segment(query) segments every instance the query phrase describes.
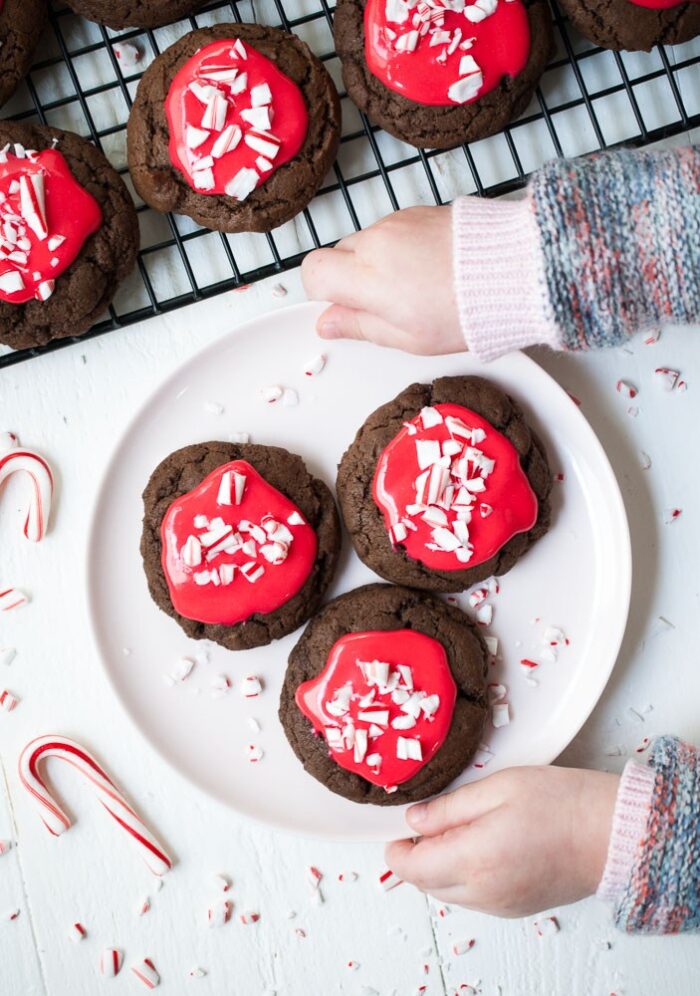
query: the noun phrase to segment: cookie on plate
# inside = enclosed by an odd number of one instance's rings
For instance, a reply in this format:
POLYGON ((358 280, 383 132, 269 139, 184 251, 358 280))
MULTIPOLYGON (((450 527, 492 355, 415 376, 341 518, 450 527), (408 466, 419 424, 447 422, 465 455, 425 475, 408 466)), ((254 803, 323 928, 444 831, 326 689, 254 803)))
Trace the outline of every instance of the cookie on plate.
POLYGON ((344 455, 338 470, 337 493, 343 517, 359 558, 381 577, 399 584, 443 592, 461 591, 491 576, 508 572, 549 526, 552 477, 543 446, 516 403, 494 383, 478 376, 437 378, 432 384, 413 384, 368 417, 344 455))
POLYGON ((36 47, 47 20, 48 9, 47 0, 0 0, 0 106, 5 103, 14 92, 19 83, 26 75, 31 67, 36 47))
POLYGON ((40 346, 54 339, 79 335, 87 331, 110 304, 118 287, 135 264, 139 243, 139 228, 135 209, 125 184, 100 151, 79 135, 44 126, 24 124, 0 120, 0 215, 3 222, 0 239, 0 342, 15 348, 40 346))
POLYGON ((90 20, 117 30, 129 27, 136 28, 153 28, 168 24, 200 10, 210 0, 66 0, 67 5, 75 12, 90 20))
POLYGON ((436 0, 338 0, 334 23, 335 42, 348 95, 368 118, 396 137, 418 148, 445 148, 482 139, 498 131, 523 112, 532 97, 553 50, 552 24, 547 0, 462 0, 446 5, 436 0))
POLYGON ((208 442, 184 447, 167 456, 154 471, 143 494, 144 514, 141 551, 151 596, 159 607, 176 621, 190 638, 212 640, 230 650, 243 650, 265 645, 292 632, 311 617, 320 604, 334 574, 341 542, 339 520, 333 496, 324 483, 310 475, 300 457, 278 447, 220 442, 208 442))
POLYGON ((585 0, 560 0, 561 6, 575 27, 586 37, 596 44, 614 50, 641 50, 648 51, 657 44, 677 45, 686 42, 700 34, 700 3, 696 0, 685 2, 681 0, 585 0))
POLYGON ((340 133, 340 108, 338 94, 324 66, 297 36, 261 24, 223 24, 189 33, 166 50, 152 64, 142 77, 128 123, 129 168, 139 195, 156 211, 184 213, 206 228, 228 232, 269 231, 296 216, 314 196, 336 156, 340 133))
POLYGON ((288 740, 307 772, 336 793, 356 802, 389 805, 411 803, 442 791, 466 768, 479 746, 487 713, 486 680, 489 657, 485 642, 467 617, 458 609, 429 594, 390 585, 371 584, 347 593, 329 603, 309 624, 291 654, 281 694, 279 715, 288 740))

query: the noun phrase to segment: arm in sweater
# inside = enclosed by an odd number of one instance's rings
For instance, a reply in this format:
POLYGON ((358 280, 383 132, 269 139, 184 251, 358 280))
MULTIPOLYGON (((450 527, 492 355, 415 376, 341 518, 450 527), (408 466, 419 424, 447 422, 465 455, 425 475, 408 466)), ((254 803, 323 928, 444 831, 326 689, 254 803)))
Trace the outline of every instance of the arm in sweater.
POLYGON ((688 147, 659 151, 619 151, 576 160, 553 160, 534 175, 524 201, 490 203, 474 197, 458 198, 453 207, 453 265, 460 324, 469 349, 487 361, 516 348, 542 343, 558 348, 579 350, 618 344, 638 330, 666 323, 684 324, 700 321, 700 147, 688 147))
POLYGON ((607 862, 597 896, 614 903, 616 924, 627 932, 674 933, 700 930, 700 751, 668 736, 655 742, 647 765, 629 761, 624 771, 618 792, 607 862))

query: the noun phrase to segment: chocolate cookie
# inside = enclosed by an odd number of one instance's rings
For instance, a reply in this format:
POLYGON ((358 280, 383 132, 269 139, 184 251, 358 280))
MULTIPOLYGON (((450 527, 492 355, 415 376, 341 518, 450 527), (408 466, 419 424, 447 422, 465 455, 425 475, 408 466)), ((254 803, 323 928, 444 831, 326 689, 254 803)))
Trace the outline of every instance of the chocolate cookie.
POLYGON ((0 106, 5 103, 14 92, 19 83, 27 74, 31 66, 37 44, 47 20, 48 8, 46 0, 0 0, 0 106))
POLYGON ((500 0, 494 10, 484 14, 479 5, 465 7, 475 12, 469 19, 463 12, 449 11, 429 1, 419 11, 402 0, 338 0, 334 22, 335 43, 348 95, 370 120, 398 138, 420 148, 448 148, 487 137, 504 127, 526 110, 553 50, 553 32, 547 0, 500 0), (368 19, 372 18, 372 37, 385 39, 371 51, 376 52, 376 65, 369 67, 366 43, 368 19), (504 53, 504 36, 512 42, 512 51, 504 53))
POLYGON ((168 24, 200 10, 209 0, 66 0, 67 5, 74 11, 90 20, 117 30, 129 27, 136 28, 153 28, 168 24))
POLYGON ((486 680, 489 656, 483 638, 460 610, 426 593, 390 585, 370 584, 340 596, 323 608, 309 624, 291 654, 281 694, 279 716, 291 746, 307 772, 336 793, 356 802, 380 805, 398 805, 417 801, 443 791, 467 766, 479 746, 487 713, 486 680), (329 678, 317 703, 324 703, 320 721, 313 725, 297 703, 312 703, 314 684, 320 673, 329 678), (363 729, 368 735, 349 747, 337 738, 347 735, 350 716, 354 740, 363 729), (402 756, 408 752, 405 741, 419 742, 421 758, 402 756), (347 669, 334 674, 327 666, 329 660, 347 669), (340 695, 330 696, 335 677, 340 684, 340 695), (446 673, 442 675, 430 655, 434 654, 446 673), (358 666, 358 651, 366 658, 358 666), (369 687, 370 705, 364 697, 369 687))
POLYGON ((627 0, 560 0, 560 5, 576 28, 586 37, 596 44, 614 50, 641 50, 648 51, 657 44, 677 45, 688 41, 700 34, 700 5, 696 2, 678 2, 676 6, 656 9, 627 0))
POLYGON ((0 158, 0 191, 4 194, 2 218, 12 224, 4 226, 0 246, 5 256, 0 261, 0 342, 15 348, 38 346, 58 338, 79 335, 88 330, 109 305, 119 285, 135 264, 139 242, 138 218, 125 184, 100 151, 79 135, 40 125, 23 124, 0 120, 0 149, 9 146, 0 158))
POLYGON ((186 214, 204 227, 225 232, 268 231, 293 218, 306 206, 316 192, 336 157, 340 133, 340 107, 337 92, 324 66, 298 37, 276 28, 251 24, 223 24, 192 32, 175 43, 153 62, 141 79, 128 124, 129 167, 136 188, 142 198, 156 210, 186 214))
POLYGON ((184 447, 167 456, 154 471, 143 494, 144 514, 141 551, 151 596, 162 611, 173 617, 190 638, 212 640, 230 650, 246 650, 286 636, 311 617, 320 604, 334 574, 341 543, 339 519, 332 494, 323 482, 311 476, 300 457, 278 447, 220 442, 208 442, 184 447))
POLYGON ((442 592, 461 591, 490 576, 505 574, 549 528, 551 475, 543 445, 527 423, 519 406, 492 382, 477 376, 439 378, 430 385, 413 384, 368 417, 343 457, 338 470, 337 493, 342 515, 359 558, 379 575, 396 583, 442 592))

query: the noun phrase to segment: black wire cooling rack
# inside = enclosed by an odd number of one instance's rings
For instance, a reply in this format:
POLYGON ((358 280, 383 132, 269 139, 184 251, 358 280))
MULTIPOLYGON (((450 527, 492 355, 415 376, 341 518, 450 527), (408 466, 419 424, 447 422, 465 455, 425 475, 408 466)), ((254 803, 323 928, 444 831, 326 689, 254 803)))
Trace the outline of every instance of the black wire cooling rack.
POLYGON ((389 212, 416 203, 445 203, 462 192, 494 197, 523 187, 529 173, 551 156, 574 155, 623 144, 641 146, 700 127, 700 39, 675 49, 659 47, 651 53, 612 53, 594 47, 580 38, 554 4, 557 51, 527 112, 497 136, 450 151, 418 151, 373 128, 345 96, 332 39, 333 7, 325 0, 238 0, 209 4, 201 13, 159 30, 113 32, 90 23, 57 4, 51 12, 50 26, 31 75, 3 114, 19 120, 36 120, 83 134, 101 148, 130 185, 126 161, 125 125, 140 75, 156 55, 185 32, 214 22, 255 20, 298 33, 325 63, 343 97, 343 136, 338 160, 315 199, 295 220, 266 235, 228 235, 210 232, 181 217, 157 215, 135 197, 141 224, 141 249, 136 272, 119 290, 105 318, 84 336, 58 340, 38 349, 0 351, 0 368, 173 310, 295 267, 307 252, 361 228, 389 212), (138 47, 143 59, 131 67, 118 58, 119 44, 128 42, 138 47))

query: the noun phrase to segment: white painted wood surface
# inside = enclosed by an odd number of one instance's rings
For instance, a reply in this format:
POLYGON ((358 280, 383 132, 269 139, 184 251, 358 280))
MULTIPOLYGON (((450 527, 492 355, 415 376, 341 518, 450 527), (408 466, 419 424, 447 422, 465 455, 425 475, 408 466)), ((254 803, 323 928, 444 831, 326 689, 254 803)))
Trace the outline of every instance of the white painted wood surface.
MULTIPOLYGON (((297 273, 281 278, 289 293, 284 300, 272 295, 273 282, 10 369, 0 376, 0 428, 13 430, 48 456, 59 470, 54 528, 37 548, 21 537, 22 484, 11 480, 0 504, 1 582, 27 588, 32 604, 0 619, 0 646, 15 646, 18 657, 0 676, 0 682, 23 699, 14 711, 0 718, 0 751, 5 781, 0 794, 0 836, 14 840, 13 851, 0 859, 0 992, 5 996, 84 996, 139 987, 128 971, 107 982, 96 971, 101 948, 116 945, 130 962, 149 955, 161 973, 163 991, 228 996, 359 994, 410 996, 426 985, 428 995, 479 992, 492 996, 656 996, 660 993, 696 994, 700 938, 628 938, 615 933, 608 910, 594 899, 559 911, 561 933, 539 940, 530 920, 504 922, 458 910, 441 919, 430 902, 405 884, 386 895, 376 887, 383 855, 376 845, 340 845, 295 838, 241 820, 182 779, 153 753, 112 698, 89 634, 83 575, 87 523, 99 477, 127 418, 168 372, 240 320, 303 298, 297 273), (92 748, 173 851, 178 863, 161 890, 74 772, 52 762, 49 776, 75 819, 74 828, 56 840, 45 831, 17 780, 16 759, 27 740, 49 731, 71 735, 92 748), (206 905, 218 895, 212 876, 219 871, 232 876, 235 911, 258 910, 262 919, 252 927, 233 921, 218 931, 206 927, 206 905), (313 862, 323 873, 324 905, 311 905, 304 870, 313 862), (89 937, 77 945, 67 935, 75 919, 86 925, 89 937), (453 956, 453 943, 469 936, 477 940, 469 954, 453 956), (357 882, 344 884, 336 878, 343 871, 357 872, 357 882), (150 895, 152 909, 140 918, 135 910, 150 895), (206 978, 190 978, 194 967, 206 969, 206 978)), ((627 637, 609 688, 586 728, 561 760, 569 764, 621 767, 625 758, 605 756, 611 745, 632 753, 643 736, 670 731, 700 742, 700 671, 697 666, 698 544, 700 512, 700 478, 694 427, 700 423, 700 343, 697 330, 666 332, 656 347, 636 342, 602 356, 536 356, 577 397, 609 452, 623 489, 632 528, 635 563, 633 608, 627 637), (687 393, 663 394, 653 382, 657 365, 678 367, 689 384, 687 393), (637 419, 625 414, 629 403, 614 390, 620 376, 640 387, 637 419), (663 512, 671 504, 684 509, 679 521, 665 526, 663 512), (652 706, 641 723, 627 711, 652 706), (652 469, 642 470, 640 452, 651 455, 652 469), (659 630, 659 614, 675 625, 659 630)))

